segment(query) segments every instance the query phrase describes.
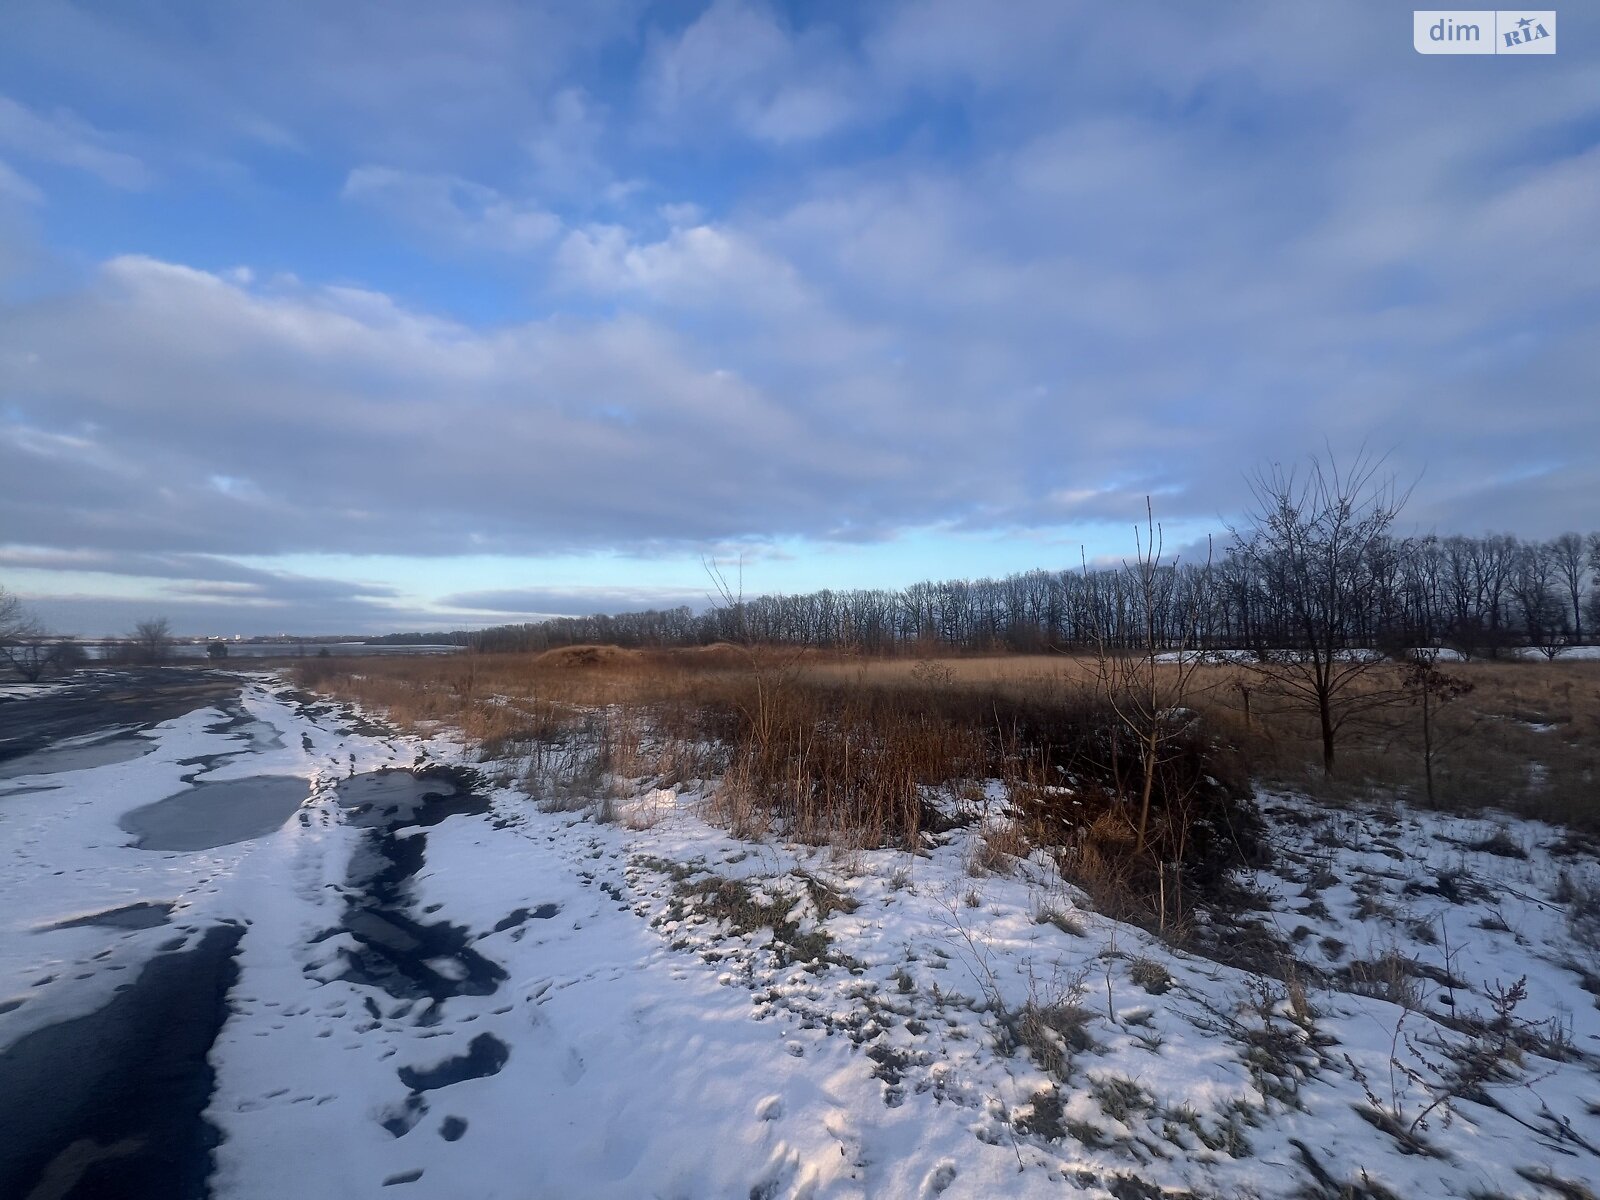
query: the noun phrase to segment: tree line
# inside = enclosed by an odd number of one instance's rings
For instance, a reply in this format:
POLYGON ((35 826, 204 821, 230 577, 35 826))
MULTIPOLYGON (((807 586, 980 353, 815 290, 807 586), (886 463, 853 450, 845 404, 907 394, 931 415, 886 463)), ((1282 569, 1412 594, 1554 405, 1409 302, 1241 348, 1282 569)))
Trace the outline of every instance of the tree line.
POLYGON ((1333 634, 1343 646, 1380 647, 1400 644, 1449 647, 1469 658, 1494 657, 1530 645, 1554 657, 1600 633, 1600 533, 1527 541, 1508 534, 1398 537, 1382 529, 1354 548, 1336 547, 1336 563, 1316 563, 1310 556, 1329 547, 1270 543, 1270 525, 1231 534, 1226 547, 1209 561, 1159 561, 1141 570, 1128 566, 1027 571, 1002 577, 921 582, 902 589, 849 589, 731 599, 698 613, 687 607, 557 618, 434 637, 488 651, 529 651, 590 642, 632 647, 696 646, 728 641, 855 650, 869 654, 1007 651, 1028 653, 1106 646, 1127 650, 1154 641, 1160 649, 1298 647, 1306 641, 1300 594, 1314 585, 1313 569, 1338 571, 1345 599, 1333 616, 1333 634))

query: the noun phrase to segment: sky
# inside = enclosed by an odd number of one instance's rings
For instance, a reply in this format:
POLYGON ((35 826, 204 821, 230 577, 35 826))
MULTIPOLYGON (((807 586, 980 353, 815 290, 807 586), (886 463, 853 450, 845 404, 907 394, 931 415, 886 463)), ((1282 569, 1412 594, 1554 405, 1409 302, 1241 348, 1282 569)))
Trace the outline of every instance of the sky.
POLYGON ((0 581, 61 632, 101 635, 162 614, 185 634, 349 633, 448 628, 707 600, 706 559, 734 565, 751 595, 992 575, 1128 553, 1148 495, 1174 547, 1240 520, 1253 469, 1369 448, 1413 489, 1406 529, 1544 536, 1600 525, 1600 8, 1561 8, 1555 56, 1418 56, 1409 9, 1390 3, 817 2, 588 3, 7 0, 0 50, 0 581))

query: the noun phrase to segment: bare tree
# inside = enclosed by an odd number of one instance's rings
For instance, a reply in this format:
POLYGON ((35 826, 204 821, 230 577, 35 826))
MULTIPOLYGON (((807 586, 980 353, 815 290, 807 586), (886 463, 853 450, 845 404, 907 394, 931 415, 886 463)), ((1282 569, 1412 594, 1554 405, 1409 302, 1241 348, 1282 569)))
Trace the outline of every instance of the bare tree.
POLYGON ((51 664, 54 670, 69 674, 87 663, 88 655, 81 643, 70 637, 60 637, 51 645, 51 664))
POLYGON ((42 624, 34 614, 13 594, 0 587, 0 659, 30 683, 41 677, 51 664, 50 643, 42 624))
POLYGON ((1590 533, 1587 540, 1588 568, 1593 578, 1588 603, 1591 630, 1600 628, 1600 532, 1590 533))
POLYGON ((159 663, 165 661, 171 656, 173 644, 169 619, 162 617, 141 621, 136 625, 131 637, 136 658, 142 663, 159 663))
POLYGON ((0 646, 0 659, 6 662, 27 682, 35 682, 54 666, 56 661, 56 644, 41 634, 16 640, 0 646))
POLYGON ((37 625, 36 619, 23 605, 20 599, 3 587, 0 587, 0 641, 27 634, 37 625))
POLYGON ((1582 599, 1585 577, 1589 569, 1584 540, 1578 533, 1567 532, 1547 543, 1546 552, 1564 588, 1570 606, 1575 643, 1583 641, 1582 599))
POLYGON ((1419 651, 1408 661, 1403 679, 1403 685, 1412 703, 1417 707, 1420 719, 1421 748, 1424 770, 1426 798, 1430 807, 1436 807, 1435 768, 1441 752, 1453 743, 1453 739, 1441 736, 1438 724, 1439 710, 1472 691, 1474 686, 1470 681, 1439 671, 1437 664, 1437 652, 1430 650, 1419 651))
POLYGON ((1333 776, 1338 735, 1352 722, 1404 699, 1404 690, 1391 679, 1384 656, 1371 649, 1371 640, 1356 637, 1364 614, 1368 625, 1383 622, 1383 613, 1373 618, 1373 561, 1407 498, 1390 475, 1379 475, 1383 463, 1362 452, 1345 470, 1330 456, 1326 464, 1314 456, 1305 472, 1277 466, 1257 474, 1251 483, 1255 504, 1247 532, 1234 531, 1243 554, 1283 608, 1278 626, 1286 635, 1287 645, 1273 645, 1259 638, 1249 668, 1262 679, 1262 691, 1277 698, 1286 708, 1305 710, 1317 720, 1325 775, 1333 776))
POLYGON ((1564 603, 1556 594, 1554 584, 1556 569, 1555 561, 1547 546, 1528 545, 1519 549, 1509 583, 1509 591, 1520 612, 1528 643, 1553 661, 1566 646, 1570 629, 1564 603))

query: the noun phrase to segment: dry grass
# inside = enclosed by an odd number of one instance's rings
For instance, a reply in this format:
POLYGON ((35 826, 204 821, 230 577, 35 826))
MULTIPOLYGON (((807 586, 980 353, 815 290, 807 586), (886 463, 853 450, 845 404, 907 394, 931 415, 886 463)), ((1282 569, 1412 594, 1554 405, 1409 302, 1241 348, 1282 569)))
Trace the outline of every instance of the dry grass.
POLYGON ((1168 890, 1161 862, 1186 862, 1186 882, 1201 889, 1253 849, 1253 825, 1241 802, 1248 793, 1247 776, 1229 746, 1197 729, 1162 766, 1149 842, 1135 853, 1128 809, 1136 753, 1105 710, 1088 663, 1063 657, 880 661, 821 655, 749 654, 734 647, 661 651, 574 647, 533 655, 307 662, 301 681, 382 709, 397 723, 425 728, 442 721, 461 728, 491 759, 523 761, 527 786, 544 803, 559 808, 608 793, 608 782, 717 777, 712 809, 719 820, 744 837, 779 828, 788 836, 845 850, 891 844, 911 847, 955 821, 1007 815, 981 841, 980 871, 1003 871, 1036 846, 1054 854, 1071 877, 1111 910, 1161 926, 1185 900, 1181 886, 1168 890), (984 785, 1001 780, 1004 798, 984 785))
MULTIPOLYGON (((1471 690, 1437 712, 1436 805, 1442 809, 1468 812, 1499 809, 1588 832, 1600 832, 1600 661, 1444 664, 1443 671, 1471 685, 1471 690)), ((1248 729, 1239 692, 1225 676, 1239 668, 1217 668, 1207 700, 1213 722, 1244 748, 1258 777, 1335 801, 1370 793, 1397 794, 1425 804, 1420 709, 1408 705, 1387 709, 1346 737, 1340 748, 1337 778, 1326 781, 1316 769, 1316 733, 1307 714, 1266 712, 1259 696, 1248 729)))
MULTIPOLYGON (((1441 808, 1468 811, 1495 808, 1600 833, 1600 661, 1445 663, 1443 671, 1472 685, 1472 690, 1439 713, 1436 801, 1441 808)), ((1324 780, 1318 766, 1317 732, 1308 713, 1279 710, 1244 667, 1217 665, 1201 670, 1191 704, 1205 715, 1207 726, 1240 750, 1257 776, 1336 800, 1379 790, 1424 801, 1419 711, 1407 706, 1386 710, 1342 738, 1336 779, 1324 780)), ((1068 656, 1023 655, 939 659, 949 672, 948 686, 1064 699, 1092 684, 1094 660, 1068 656)), ((877 688, 911 679, 919 663, 902 659, 882 661, 820 661, 808 668, 813 675, 877 688)), ((1387 686, 1391 681, 1380 675, 1371 686, 1387 686)))
POLYGON ((1031 691, 1058 689, 1086 684, 1094 678, 1093 660, 1081 656, 1057 655, 982 655, 930 658, 872 658, 844 655, 810 656, 802 663, 802 674, 817 681, 872 686, 903 685, 926 682, 935 686, 991 688, 995 686, 1016 687, 1031 691), (938 668, 930 672, 930 664, 938 668))

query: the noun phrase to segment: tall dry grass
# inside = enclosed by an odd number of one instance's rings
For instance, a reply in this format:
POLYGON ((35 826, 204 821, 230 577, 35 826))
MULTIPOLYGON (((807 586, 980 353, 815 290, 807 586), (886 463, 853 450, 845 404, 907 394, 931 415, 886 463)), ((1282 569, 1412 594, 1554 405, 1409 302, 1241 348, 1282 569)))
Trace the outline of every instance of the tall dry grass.
MULTIPOLYGON (((585 807, 641 785, 700 781, 710 789, 713 815, 742 837, 779 829, 788 837, 848 850, 892 844, 912 847, 957 820, 985 822, 973 870, 991 870, 1041 849, 1105 911, 1171 933, 1195 905, 1225 902, 1231 868, 1259 855, 1258 822, 1249 800, 1252 779, 1337 801, 1376 794, 1424 800, 1419 709, 1402 704, 1343 734, 1336 779, 1322 778, 1319 735, 1311 714, 1282 706, 1240 666, 1208 666, 1192 680, 1156 777, 1150 829, 1141 845, 1136 824, 1140 747, 1110 709, 1096 661, 1062 656, 973 657, 914 661, 752 652, 726 646, 694 650, 633 651, 607 647, 572 647, 536 654, 304 661, 295 668, 300 683, 383 710, 391 721, 420 730, 454 726, 549 807, 585 807)), ((1524 662, 1449 666, 1472 690, 1436 712, 1435 800, 1455 810, 1504 809, 1600 836, 1600 662, 1524 662)))
POLYGON ((1136 847, 1128 801, 1135 788, 1137 750, 1096 691, 1096 673, 1085 662, 1064 658, 969 659, 914 663, 742 651, 729 647, 651 652, 575 646, 535 655, 308 662, 300 669, 301 682, 384 710, 391 721, 425 730, 443 722, 458 727, 492 759, 520 761, 531 792, 554 806, 602 793, 612 781, 716 776, 712 810, 735 832, 749 835, 778 827, 791 838, 843 847, 918 846, 924 832, 993 815, 994 863, 1043 848, 1105 906, 1162 926, 1187 903, 1185 889, 1202 891, 1255 849, 1247 770, 1235 747, 1192 713, 1157 775, 1149 838, 1136 847))
MULTIPOLYGON (((507 740, 538 740, 558 734, 582 714, 611 707, 638 708, 681 737, 735 737, 741 705, 749 706, 747 656, 731 647, 649 652, 603 647, 574 647, 537 654, 301 661, 295 668, 299 680, 384 710, 402 725, 454 724, 492 755, 507 740)), ((1448 664, 1444 670, 1472 685, 1472 691, 1440 711, 1440 803, 1448 807, 1504 807, 1578 825, 1595 824, 1600 776, 1600 661, 1448 664)), ((862 730, 886 721, 911 731, 939 720, 986 732, 995 725, 994 708, 1080 709, 1096 675, 1093 660, 1068 656, 983 656, 914 661, 814 654, 801 660, 789 691, 798 707, 794 724, 818 728, 830 714, 849 718, 826 752, 860 744, 862 730)), ((1187 700, 1257 776, 1336 797, 1378 788, 1420 795, 1420 714, 1415 707, 1388 708, 1342 737, 1338 777, 1329 785, 1314 778, 1316 732, 1309 714, 1278 705, 1242 667, 1207 666, 1187 700)), ((922 781, 941 774, 925 762, 948 761, 957 775, 973 751, 941 728, 926 728, 924 741, 936 746, 913 775, 922 781)), ((814 743, 798 729, 746 766, 770 783, 776 759, 814 743)))

